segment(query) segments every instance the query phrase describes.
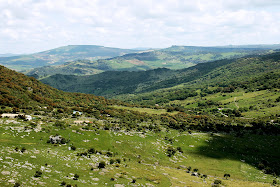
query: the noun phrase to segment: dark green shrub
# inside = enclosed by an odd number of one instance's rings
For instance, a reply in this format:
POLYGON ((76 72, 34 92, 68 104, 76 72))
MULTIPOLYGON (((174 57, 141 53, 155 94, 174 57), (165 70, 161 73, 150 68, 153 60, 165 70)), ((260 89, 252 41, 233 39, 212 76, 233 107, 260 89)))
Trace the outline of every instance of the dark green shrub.
POLYGON ((101 161, 98 166, 99 169, 104 168, 105 168, 106 164, 104 161, 101 161))
POLYGON ((96 152, 97 151, 93 148, 89 148, 91 149, 88 149, 88 153, 91 154, 95 154, 96 152))
POLYGON ((110 159, 110 164, 112 164, 116 161, 114 159, 110 159))
POLYGON ((215 179, 214 182, 214 184, 221 184, 223 182, 220 180, 215 179))
POLYGON ((77 148, 73 145, 70 147, 72 148, 70 149, 75 151, 76 149, 77 148))
POLYGON ((176 150, 174 148, 170 147, 168 147, 167 150, 167 156, 169 157, 173 156, 176 152, 176 150))
POLYGON ((16 182, 14 185, 14 187, 19 187, 20 185, 20 183, 16 182))
POLYGON ((78 180, 79 176, 78 174, 75 174, 73 180, 78 180))
POLYGON ((23 154, 26 150, 26 148, 24 147, 22 147, 21 151, 23 154))
POLYGON ((33 176, 36 177, 41 177, 42 173, 41 171, 36 171, 35 175, 33 176))
POLYGON ((62 181, 60 185, 62 186, 65 186, 66 184, 66 182, 64 181, 63 182, 62 181))
POLYGON ((111 157, 113 156, 113 153, 109 151, 106 153, 106 156, 111 157))
POLYGON ((181 153, 183 153, 183 151, 181 147, 177 147, 177 150, 181 153))

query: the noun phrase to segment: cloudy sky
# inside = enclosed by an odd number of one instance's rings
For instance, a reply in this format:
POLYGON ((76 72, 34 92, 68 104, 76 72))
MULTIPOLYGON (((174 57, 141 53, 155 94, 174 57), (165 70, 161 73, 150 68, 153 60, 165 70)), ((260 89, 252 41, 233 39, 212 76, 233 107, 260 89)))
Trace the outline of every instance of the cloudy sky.
POLYGON ((0 54, 7 53, 31 53, 67 45, 85 44, 88 45, 103 45, 103 46, 124 48, 147 47, 161 48, 173 45, 185 45, 206 46, 248 44, 273 44, 280 43, 280 0, 0 0, 0 54))

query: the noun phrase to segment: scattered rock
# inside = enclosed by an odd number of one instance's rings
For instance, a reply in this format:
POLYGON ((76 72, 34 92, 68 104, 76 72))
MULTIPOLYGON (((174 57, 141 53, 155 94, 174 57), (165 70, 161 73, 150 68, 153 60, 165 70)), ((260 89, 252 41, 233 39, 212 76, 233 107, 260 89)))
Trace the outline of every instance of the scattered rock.
POLYGON ((4 175, 10 175, 10 171, 2 171, 1 174, 4 175))
POLYGON ((120 184, 115 184, 115 187, 124 187, 124 185, 120 184))

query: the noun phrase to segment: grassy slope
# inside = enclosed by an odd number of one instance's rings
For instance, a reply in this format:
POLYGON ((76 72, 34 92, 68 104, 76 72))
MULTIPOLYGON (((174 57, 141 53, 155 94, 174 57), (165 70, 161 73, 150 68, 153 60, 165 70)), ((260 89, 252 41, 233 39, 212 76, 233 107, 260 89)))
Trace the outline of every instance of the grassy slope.
POLYGON ((21 131, 27 122, 21 122, 17 124, 9 123, 1 120, 0 131, 0 139, 1 145, 0 158, 2 159, 0 165, 0 186, 10 186, 13 181, 21 183, 24 186, 38 185, 51 186, 58 186, 63 180, 68 184, 83 186, 91 186, 94 184, 101 186, 107 185, 112 186, 115 184, 131 184, 132 179, 136 179, 136 185, 146 185, 151 184, 157 186, 184 186, 188 185, 195 186, 209 186, 216 179, 222 180, 223 185, 230 186, 269 186, 274 177, 265 174, 256 169, 250 162, 257 160, 259 155, 268 155, 273 156, 277 159, 280 155, 279 148, 279 137, 271 136, 262 136, 254 135, 249 138, 240 138, 219 134, 213 135, 202 133, 195 133, 191 134, 174 131, 155 133, 148 132, 144 134, 135 132, 114 132, 101 130, 93 131, 82 131, 80 126, 74 126, 65 130, 60 130, 53 127, 48 123, 44 123, 40 126, 50 131, 28 132, 21 131), (120 158, 121 162, 118 167, 108 164, 111 158, 101 155, 92 154, 91 158, 74 156, 79 152, 83 152, 93 147, 97 150, 110 151, 116 154, 113 158, 120 158), (49 135, 59 134, 71 140, 67 145, 56 146, 46 143, 49 135), (193 168, 198 168, 201 174, 205 174, 209 177, 204 181, 200 178, 191 176, 185 169, 189 166, 193 168), (166 157, 166 150, 168 146, 177 147, 181 147, 184 153, 177 152, 173 157, 166 157), (91 170, 91 167, 95 168, 100 161, 105 161, 107 164, 106 169, 101 170, 97 169, 91 170), (43 171, 42 177, 38 178, 32 178, 37 170, 43 171), (27 151, 23 153, 19 153, 14 150, 16 147, 20 148, 25 147, 27 151), (228 181, 223 178, 224 173, 230 173, 231 177, 228 181), (76 152, 67 148, 72 144, 77 147, 76 152), (165 136, 173 138, 174 143, 172 144, 164 138, 165 136), (257 149, 258 153, 257 155, 252 152, 246 152, 248 149, 253 150, 257 149), (78 180, 73 180, 74 173, 80 176, 78 180), (6 175, 7 171, 11 173, 6 175), (110 180, 112 177, 115 181, 110 180), (122 161, 125 157, 126 161, 122 161))
MULTIPOLYGON (((279 114, 280 103, 275 101, 280 95, 280 89, 270 90, 266 90, 251 92, 246 92, 241 89, 231 93, 220 93, 210 94, 206 96, 201 98, 200 96, 192 97, 187 98, 189 99, 172 101, 168 104, 172 104, 184 106, 187 109, 192 110, 198 107, 198 102, 204 102, 207 100, 215 101, 220 103, 219 106, 215 105, 216 106, 210 106, 207 108, 201 109, 200 111, 208 112, 214 109, 221 108, 241 110, 244 108, 248 109, 248 111, 242 111, 242 117, 253 118, 269 116, 279 114)), ((218 110, 213 114, 219 115, 218 110)))

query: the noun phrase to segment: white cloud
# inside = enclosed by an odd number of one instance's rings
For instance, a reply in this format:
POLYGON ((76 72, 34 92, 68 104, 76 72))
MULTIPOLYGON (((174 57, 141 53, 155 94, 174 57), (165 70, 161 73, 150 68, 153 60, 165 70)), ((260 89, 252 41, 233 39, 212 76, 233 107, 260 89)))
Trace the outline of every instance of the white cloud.
POLYGON ((140 0, 59 0, 55 1, 51 0, 0 0, 0 47, 0 53, 12 52, 17 53, 39 51, 70 44, 91 44, 126 48, 137 47, 167 47, 171 45, 217 45, 238 44, 261 43, 280 43, 279 19, 280 15, 277 10, 280 8, 280 0, 245 0, 241 1, 231 0, 217 0, 213 1, 205 0, 140 0))

